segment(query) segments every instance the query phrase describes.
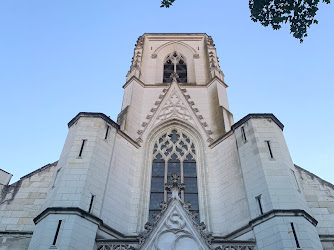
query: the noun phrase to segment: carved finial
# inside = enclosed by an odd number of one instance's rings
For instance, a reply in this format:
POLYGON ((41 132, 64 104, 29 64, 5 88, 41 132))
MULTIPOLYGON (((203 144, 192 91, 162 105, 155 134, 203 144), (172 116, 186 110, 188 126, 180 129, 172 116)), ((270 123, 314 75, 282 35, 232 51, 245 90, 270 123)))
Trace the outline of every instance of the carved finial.
POLYGON ((173 72, 170 76, 171 79, 172 77, 172 82, 175 82, 173 81, 177 82, 177 80, 179 77, 179 75, 175 72, 173 72))
POLYGON ((179 174, 177 172, 173 172, 171 175, 171 177, 173 185, 177 185, 180 178, 179 174))
POLYGON ((180 175, 176 172, 173 172, 171 175, 172 183, 170 184, 165 183, 165 189, 172 192, 172 196, 171 198, 179 199, 180 201, 179 192, 180 191, 185 189, 185 185, 186 184, 182 183, 179 184, 180 175))
POLYGON ((215 45, 211 36, 208 36, 207 41, 207 45, 210 47, 214 47, 215 45))
POLYGON ((137 43, 134 45, 137 47, 141 47, 142 49, 143 45, 143 40, 144 42, 143 36, 139 36, 137 40, 137 43))

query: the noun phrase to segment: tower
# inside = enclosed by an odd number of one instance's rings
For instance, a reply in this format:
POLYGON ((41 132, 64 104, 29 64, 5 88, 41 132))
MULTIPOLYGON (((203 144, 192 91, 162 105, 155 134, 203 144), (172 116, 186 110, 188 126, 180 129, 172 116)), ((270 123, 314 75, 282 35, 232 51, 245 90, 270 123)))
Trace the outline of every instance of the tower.
POLYGON ((292 162, 283 134, 283 124, 272 114, 250 114, 234 123, 233 116, 229 109, 224 74, 220 68, 215 46, 211 37, 203 33, 189 34, 145 34, 138 38, 130 68, 126 78, 122 107, 116 122, 101 113, 81 112, 68 123, 69 131, 45 199, 34 220, 35 225, 28 249, 190 249, 194 248, 203 249, 260 249, 323 249, 316 226, 318 222, 305 195, 308 185, 303 180, 299 171, 292 162))

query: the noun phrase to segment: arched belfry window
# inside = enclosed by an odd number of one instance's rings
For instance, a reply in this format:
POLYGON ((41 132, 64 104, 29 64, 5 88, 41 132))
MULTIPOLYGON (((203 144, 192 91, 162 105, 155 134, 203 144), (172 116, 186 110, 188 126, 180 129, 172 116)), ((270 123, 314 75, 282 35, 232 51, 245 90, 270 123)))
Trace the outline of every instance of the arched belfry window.
POLYGON ((194 144, 189 136, 185 135, 186 134, 175 129, 162 135, 155 144, 153 150, 152 172, 151 187, 149 210, 149 222, 153 221, 152 213, 161 211, 160 204, 162 201, 167 202, 171 194, 164 189, 164 184, 171 181, 171 174, 174 172, 178 172, 181 177, 181 183, 185 183, 186 187, 184 191, 181 191, 180 196, 183 201, 191 203, 190 211, 197 212, 199 211, 197 182, 196 163, 196 152, 194 144))
POLYGON ((185 59, 182 55, 175 51, 169 55, 167 57, 164 63, 164 67, 163 80, 164 83, 170 83, 172 80, 171 74, 175 73, 178 75, 177 82, 182 83, 187 83, 187 66, 185 60, 185 59))

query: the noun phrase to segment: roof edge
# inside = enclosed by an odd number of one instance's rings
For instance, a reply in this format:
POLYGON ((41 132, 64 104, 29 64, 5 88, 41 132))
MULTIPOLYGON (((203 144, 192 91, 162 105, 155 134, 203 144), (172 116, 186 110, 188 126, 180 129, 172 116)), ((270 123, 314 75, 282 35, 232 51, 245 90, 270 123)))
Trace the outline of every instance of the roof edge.
POLYGON ((284 128, 284 125, 280 122, 276 116, 271 113, 252 113, 247 115, 231 126, 231 129, 234 130, 240 126, 247 121, 251 119, 270 119, 274 121, 277 125, 277 126, 281 128, 282 132, 284 128))
POLYGON ((294 165, 296 169, 304 172, 310 176, 312 177, 310 178, 315 178, 319 180, 322 184, 328 186, 334 190, 334 184, 331 183, 323 179, 309 171, 295 164, 294 165))
POLYGON ((143 35, 207 35, 207 33, 143 33, 143 35))
POLYGON ((104 120, 112 126, 116 128, 116 129, 120 129, 120 126, 109 117, 102 113, 96 112, 79 112, 68 124, 68 128, 69 128, 82 117, 87 117, 100 118, 104 120))
POLYGON ((31 176, 44 170, 53 166, 56 166, 58 164, 58 160, 52 163, 49 163, 40 168, 37 169, 21 177, 19 181, 22 181, 24 179, 31 177, 31 176))

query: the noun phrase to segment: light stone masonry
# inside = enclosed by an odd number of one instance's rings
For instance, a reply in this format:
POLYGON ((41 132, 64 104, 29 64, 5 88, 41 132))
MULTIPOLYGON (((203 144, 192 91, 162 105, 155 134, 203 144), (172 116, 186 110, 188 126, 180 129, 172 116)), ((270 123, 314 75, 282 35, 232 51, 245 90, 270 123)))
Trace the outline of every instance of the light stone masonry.
POLYGON ((267 250, 299 249, 308 250, 334 250, 334 186, 309 172, 293 164, 283 133, 283 124, 272 114, 250 114, 235 123, 229 108, 226 85, 212 37, 204 33, 174 34, 145 33, 137 39, 130 68, 126 78, 122 107, 116 123, 103 113, 81 112, 68 123, 69 130, 59 161, 47 165, 23 177, 17 183, 9 184, 11 174, 0 169, 0 250, 31 250, 60 249, 64 250, 147 249, 156 250, 185 249, 217 250, 228 249, 267 250))

